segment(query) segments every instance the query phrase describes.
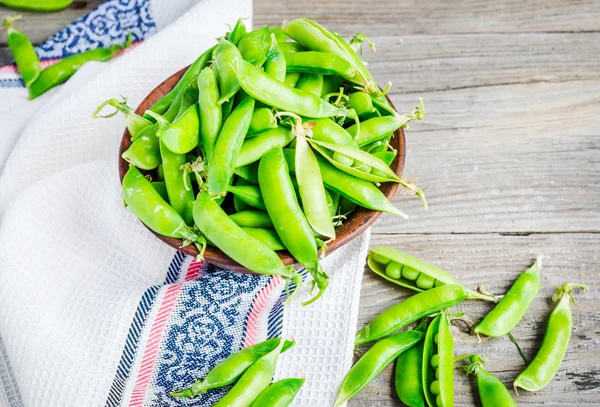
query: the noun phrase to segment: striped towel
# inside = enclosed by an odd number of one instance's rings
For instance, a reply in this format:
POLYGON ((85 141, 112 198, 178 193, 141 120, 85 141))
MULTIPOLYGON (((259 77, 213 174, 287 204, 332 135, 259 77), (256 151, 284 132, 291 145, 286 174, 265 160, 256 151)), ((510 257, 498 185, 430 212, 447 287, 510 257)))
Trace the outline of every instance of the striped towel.
POLYGON ((306 292, 284 309, 285 285, 281 278, 235 273, 182 255, 159 241, 122 205, 116 167, 118 146, 124 125, 120 120, 91 120, 91 112, 107 98, 123 95, 135 107, 154 86, 171 74, 192 61, 240 17, 251 16, 250 0, 205 0, 200 2, 163 0, 108 0, 36 48, 46 66, 67 56, 93 48, 123 41, 130 31, 137 45, 109 63, 89 63, 66 84, 31 103, 14 66, 0 68, 0 121, 4 126, 0 147, 0 349, 0 406, 210 406, 226 391, 212 391, 192 401, 170 399, 168 391, 188 385, 230 354, 271 337, 295 338, 297 345, 280 358, 275 378, 304 376, 307 382, 294 405, 307 406, 331 404, 343 375, 351 365, 361 277, 370 234, 366 233, 322 262, 331 276, 330 287, 321 299, 307 308, 298 304, 309 296, 306 292))

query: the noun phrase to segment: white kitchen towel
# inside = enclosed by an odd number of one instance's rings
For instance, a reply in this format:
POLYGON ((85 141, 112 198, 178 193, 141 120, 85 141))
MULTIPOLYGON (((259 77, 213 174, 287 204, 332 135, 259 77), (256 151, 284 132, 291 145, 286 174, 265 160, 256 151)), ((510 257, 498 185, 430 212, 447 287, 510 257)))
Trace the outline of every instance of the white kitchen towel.
POLYGON ((161 0, 109 0, 37 49, 47 64, 73 53, 123 40, 131 30, 137 45, 109 63, 89 63, 67 83, 31 104, 13 68, 0 68, 0 116, 4 127, 0 147, 0 159, 7 158, 0 180, 0 396, 2 406, 209 406, 222 396, 222 391, 211 392, 195 400, 175 401, 167 392, 190 383, 232 352, 271 337, 294 338, 298 344, 280 358, 276 378, 304 376, 307 381, 294 406, 310 406, 331 404, 344 373, 351 365, 361 279, 369 238, 368 233, 324 259, 323 265, 331 276, 330 287, 320 300, 305 308, 298 304, 309 295, 304 292, 291 304, 283 308, 284 284, 280 278, 234 273, 182 255, 155 238, 122 204, 117 169, 118 147, 124 124, 120 119, 106 120, 90 119, 95 108, 109 97, 126 96, 135 107, 151 89, 174 72, 190 63, 241 17, 251 17, 251 3, 246 0, 205 0, 201 2, 161 0))

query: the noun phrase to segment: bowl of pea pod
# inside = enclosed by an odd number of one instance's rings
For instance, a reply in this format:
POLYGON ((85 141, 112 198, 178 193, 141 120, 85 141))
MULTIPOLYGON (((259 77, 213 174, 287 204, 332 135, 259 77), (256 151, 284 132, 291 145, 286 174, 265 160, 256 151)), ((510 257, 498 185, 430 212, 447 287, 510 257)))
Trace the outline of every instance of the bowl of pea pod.
POLYGON ((305 268, 312 278, 310 303, 320 297, 328 286, 328 277, 319 262, 322 258, 360 235, 384 212, 407 218, 391 201, 399 187, 426 202, 422 189, 402 178, 406 149, 404 131, 410 122, 423 119, 425 112, 422 100, 415 101, 415 108, 403 114, 398 112, 387 95, 377 84, 362 59, 362 47, 365 42, 375 48, 364 34, 358 34, 348 41, 309 19, 294 19, 281 28, 262 27, 249 32, 241 18, 234 27, 187 67, 181 69, 151 91, 135 110, 125 100, 111 99, 100 105, 94 117, 111 117, 121 112, 125 117, 126 127, 119 150, 119 169, 125 205, 161 240, 180 251, 221 267, 238 271, 281 276, 296 289, 290 293, 290 300, 303 283, 299 268, 305 268), (104 113, 114 107, 114 113, 104 113))

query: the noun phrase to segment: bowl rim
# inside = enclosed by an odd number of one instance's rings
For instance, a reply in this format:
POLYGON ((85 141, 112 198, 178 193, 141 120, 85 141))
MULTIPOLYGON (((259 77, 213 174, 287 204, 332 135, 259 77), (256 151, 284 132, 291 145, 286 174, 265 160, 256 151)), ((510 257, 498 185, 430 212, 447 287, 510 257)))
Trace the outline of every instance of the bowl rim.
MULTIPOLYGON (((326 256, 359 236, 381 216, 382 212, 370 210, 359 206, 347 219, 342 226, 336 228, 336 239, 328 243, 325 252, 326 256)), ((135 110, 135 113, 141 115, 163 96, 173 88, 189 67, 188 65, 170 76, 149 92, 135 110)), ((207 246, 204 257, 207 262, 221 267, 241 272, 254 274, 253 272, 236 262, 215 246, 207 246)), ((400 128, 394 132, 390 143, 398 152, 390 167, 400 178, 404 169, 406 154, 406 143, 404 130, 400 128)), ((184 240, 164 236, 157 233, 144 224, 152 234, 173 248, 187 255, 195 257, 200 253, 194 245, 180 247, 184 240)), ((130 164, 122 156, 123 152, 132 144, 129 131, 126 127, 120 142, 118 159, 119 175, 121 184, 130 164)), ((379 188, 390 202, 391 202, 399 186, 398 183, 387 182, 381 184, 379 188)), ((288 251, 277 251, 284 265, 292 265, 296 268, 302 268, 288 251)), ((387 94, 386 98, 394 110, 398 111, 387 94)))

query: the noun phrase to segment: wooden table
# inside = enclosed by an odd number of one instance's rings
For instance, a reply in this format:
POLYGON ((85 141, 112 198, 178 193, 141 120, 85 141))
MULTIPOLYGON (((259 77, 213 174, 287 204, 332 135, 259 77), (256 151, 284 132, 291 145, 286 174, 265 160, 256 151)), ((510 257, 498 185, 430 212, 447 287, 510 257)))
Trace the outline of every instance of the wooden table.
MULTIPOLYGON (((473 0, 463 2, 423 1, 255 0, 255 25, 275 25, 298 16, 313 18, 346 37, 362 30, 377 44, 377 54, 365 52, 374 76, 382 82, 393 81, 391 97, 400 110, 409 111, 422 96, 430 114, 407 131, 408 148, 405 175, 427 191, 430 208, 424 212, 417 198, 398 196, 394 204, 412 216, 408 221, 385 215, 373 227, 372 245, 391 245, 447 269, 471 288, 483 281, 488 291, 503 294, 520 272, 530 265, 537 254, 544 253, 543 288, 521 324, 513 331, 530 359, 539 346, 552 305, 550 299, 555 286, 571 280, 588 284, 591 290, 575 294, 579 304, 574 309, 575 326, 569 351, 554 381, 539 394, 522 393, 517 399, 519 405, 579 406, 600 404, 600 260, 600 2, 592 0, 481 1, 473 0)), ((478 340, 467 332, 490 308, 489 304, 473 301, 455 308, 468 312, 464 319, 453 322, 457 354, 479 352, 490 359, 487 367, 509 386, 524 365, 508 338, 478 340)), ((365 271, 359 320, 359 328, 378 313, 411 294, 365 271)), ((20 25, 38 42, 100 1, 79 2, 64 12, 47 15, 29 15, 20 25)), ((391 386, 393 370, 390 366, 348 405, 353 406, 401 406, 391 386)), ((467 406, 475 404, 474 383, 457 370, 456 405, 467 406)), ((0 7, 1 18, 8 13, 0 7)))

